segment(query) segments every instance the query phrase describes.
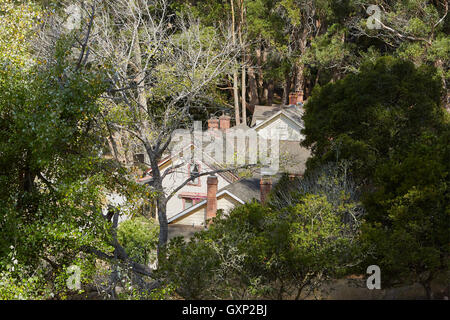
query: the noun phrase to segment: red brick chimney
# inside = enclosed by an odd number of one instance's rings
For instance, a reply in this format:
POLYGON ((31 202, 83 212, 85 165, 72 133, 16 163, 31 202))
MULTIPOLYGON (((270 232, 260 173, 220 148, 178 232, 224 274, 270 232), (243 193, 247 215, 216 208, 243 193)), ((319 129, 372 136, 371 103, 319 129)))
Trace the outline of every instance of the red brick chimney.
POLYGON ((295 93, 290 93, 289 96, 289 105, 295 105, 297 101, 297 94, 295 93))
POLYGON ((303 91, 297 91, 293 93, 290 93, 289 96, 289 104, 292 105, 296 105, 298 103, 303 103, 303 91))
POLYGON ((262 176, 260 182, 260 199, 261 203, 265 203, 270 192, 272 187, 272 182, 270 177, 264 176, 262 176))
POLYGON ((213 175, 207 177, 207 195, 206 216, 206 220, 210 219, 216 216, 217 210, 217 200, 216 196, 218 188, 218 180, 217 176, 213 175))
POLYGON ((297 103, 302 103, 303 105, 304 99, 304 94, 303 89, 302 91, 298 91, 297 94, 297 103))
POLYGON ((208 121, 208 130, 215 130, 219 129, 219 120, 216 118, 210 118, 208 121))
POLYGON ((219 117, 220 129, 223 131, 225 131, 230 128, 230 123, 231 117, 229 115, 223 114, 219 117))

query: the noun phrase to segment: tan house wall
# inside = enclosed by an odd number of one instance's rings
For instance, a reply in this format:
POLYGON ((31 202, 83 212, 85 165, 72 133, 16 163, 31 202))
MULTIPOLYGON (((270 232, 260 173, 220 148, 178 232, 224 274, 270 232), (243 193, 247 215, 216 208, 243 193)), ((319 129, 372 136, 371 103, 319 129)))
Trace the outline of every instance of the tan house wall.
POLYGON ((171 223, 174 224, 184 225, 199 226, 204 226, 205 224, 206 210, 206 205, 204 205, 189 214, 171 223))
POLYGON ((225 194, 218 198, 217 202, 217 206, 218 210, 224 210, 222 211, 226 214, 228 214, 228 212, 236 206, 240 204, 238 201, 226 194, 225 194))
MULTIPOLYGON (((181 196, 183 194, 197 194, 206 196, 207 190, 207 175, 199 177, 201 185, 186 185, 169 200, 167 204, 167 218, 170 218, 184 210, 183 205, 183 200, 181 196)), ((176 169, 174 173, 167 175, 163 182, 163 187, 166 193, 167 194, 180 185, 189 177, 188 167, 187 163, 181 167, 176 169)), ((219 175, 218 175, 218 190, 228 185, 230 183, 219 175)), ((201 172, 214 170, 203 162, 199 162, 201 172)), ((181 162, 181 159, 175 159, 173 166, 175 166, 181 162)))

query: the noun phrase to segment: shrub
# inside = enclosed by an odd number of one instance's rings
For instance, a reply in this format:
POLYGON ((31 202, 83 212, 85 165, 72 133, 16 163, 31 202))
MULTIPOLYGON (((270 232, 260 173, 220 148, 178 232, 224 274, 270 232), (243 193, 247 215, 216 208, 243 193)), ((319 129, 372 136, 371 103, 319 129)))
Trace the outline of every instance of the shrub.
POLYGON ((119 243, 124 247, 128 255, 138 263, 147 264, 152 260, 151 254, 155 251, 157 245, 159 228, 157 224, 147 218, 140 216, 124 221, 119 225, 117 234, 119 243))

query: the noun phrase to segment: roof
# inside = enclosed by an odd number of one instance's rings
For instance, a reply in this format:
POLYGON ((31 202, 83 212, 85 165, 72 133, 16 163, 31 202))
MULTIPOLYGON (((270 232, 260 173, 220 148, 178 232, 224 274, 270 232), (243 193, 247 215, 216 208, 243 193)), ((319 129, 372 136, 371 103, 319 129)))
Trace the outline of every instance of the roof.
MULTIPOLYGON (((171 217, 167 219, 169 224, 170 223, 179 219, 193 211, 201 207, 207 203, 207 199, 205 199, 186 209, 171 217)), ((226 194, 242 204, 246 202, 241 199, 227 190, 220 189, 222 190, 217 192, 216 197, 218 198, 223 195, 226 194)))
MULTIPOLYGON (((245 178, 230 184, 227 186, 219 190, 216 195, 217 198, 225 194, 231 197, 240 203, 243 204, 247 202, 251 202, 254 198, 255 199, 260 202, 260 177, 256 175, 250 178, 245 178)), ((170 223, 181 218, 186 215, 194 211, 203 206, 207 204, 207 200, 205 199, 190 207, 169 218, 168 221, 170 223)), ((276 177, 276 182, 278 179, 276 177)))
POLYGON ((245 202, 249 202, 253 199, 260 200, 260 178, 253 177, 251 178, 245 178, 233 183, 226 186, 218 191, 218 193, 222 191, 227 191, 232 194, 235 195, 245 202))
POLYGON ((258 119, 259 120, 264 121, 270 118, 281 111, 283 111, 286 115, 294 120, 299 123, 302 123, 302 117, 304 110, 303 108, 297 105, 275 105, 269 106, 255 105, 255 107, 251 124, 251 127, 255 126, 258 119))
MULTIPOLYGON (((225 194, 231 197, 241 204, 247 203, 253 200, 261 201, 260 196, 260 184, 261 174, 255 174, 249 178, 244 178, 229 185, 217 191, 216 197, 218 198, 225 194)), ((207 198, 188 208, 169 218, 168 221, 169 224, 174 221, 179 219, 198 209, 203 206, 207 204, 207 198)), ((281 177, 281 173, 271 177, 273 185, 277 183, 281 177)))
POLYGON ((250 129, 251 128, 244 123, 240 123, 240 124, 234 126, 228 129, 227 131, 237 130, 240 129, 246 131, 250 129))
MULTIPOLYGON (((201 148, 201 150, 203 157, 202 162, 206 164, 207 166, 211 168, 211 171, 225 169, 223 165, 217 162, 214 158, 210 156, 205 152, 204 148, 201 148)), ((196 145, 191 143, 187 146, 181 150, 174 156, 169 155, 161 161, 158 165, 160 168, 174 158, 178 157, 187 149, 191 147, 196 147, 196 145)), ((151 174, 152 170, 150 167, 145 173, 144 177, 137 179, 137 183, 142 184, 150 184, 153 182, 153 178, 151 174)), ((232 173, 232 172, 226 171, 216 173, 223 178, 230 183, 231 183, 239 178, 232 173)), ((207 143, 203 143, 203 147, 207 146, 207 143)))
MULTIPOLYGON (((261 176, 259 173, 255 173, 252 177, 242 179, 226 186, 218 191, 219 194, 221 190, 222 191, 227 191, 232 194, 238 197, 245 202, 250 202, 254 199, 260 202, 260 182, 261 176)), ((272 184, 276 184, 282 175, 275 175, 271 176, 272 184)))

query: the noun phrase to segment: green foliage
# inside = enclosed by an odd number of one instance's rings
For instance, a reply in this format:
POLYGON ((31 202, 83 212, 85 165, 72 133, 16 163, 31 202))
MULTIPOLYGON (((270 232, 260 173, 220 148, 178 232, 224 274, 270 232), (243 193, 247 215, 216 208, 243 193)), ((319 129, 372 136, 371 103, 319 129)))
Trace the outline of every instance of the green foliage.
POLYGON ((135 288, 131 287, 118 295, 119 300, 168 300, 175 296, 175 290, 173 285, 170 284, 150 291, 146 290, 142 291, 135 288))
POLYGON ((125 249, 128 255, 136 262, 147 265, 151 260, 151 254, 155 252, 158 240, 159 227, 155 222, 150 220, 147 218, 141 216, 139 217, 135 217, 129 220, 123 221, 119 226, 117 232, 118 241, 125 249))
POLYGON ((435 69, 425 66, 417 68, 411 63, 389 57, 385 57, 364 66, 359 74, 348 76, 342 80, 316 90, 306 107, 305 126, 306 139, 304 145, 313 146, 314 156, 309 163, 309 170, 322 163, 336 158, 352 160, 352 170, 365 189, 363 204, 367 213, 363 227, 362 242, 370 256, 367 263, 380 265, 386 284, 421 282, 431 297, 430 283, 437 277, 448 273, 450 215, 448 186, 450 162, 450 128, 448 118, 441 105, 441 83, 435 69))
POLYGON ((373 253, 371 260, 379 263, 385 275, 386 280, 394 284, 403 283, 419 282, 424 286, 430 296, 429 288, 431 283, 435 278, 444 276, 447 282, 450 276, 449 272, 450 242, 450 203, 449 188, 450 150, 449 146, 450 130, 448 129, 443 135, 438 137, 425 133, 412 147, 409 153, 402 159, 394 159, 379 167, 376 173, 376 190, 367 196, 365 203, 369 214, 367 223, 364 227, 364 241, 373 253))
MULTIPOLYGON (((236 22, 244 8, 244 20, 238 23, 246 46, 240 59, 254 68, 259 100, 273 83, 276 95, 281 95, 280 86, 289 93, 296 78, 305 77, 305 89, 316 87, 306 106, 304 146, 312 147, 314 156, 308 163, 308 171, 304 178, 293 183, 286 175, 274 190, 267 206, 252 203, 233 209, 229 216, 219 215, 207 231, 197 234, 189 243, 177 238, 167 246, 167 260, 162 261, 157 274, 166 282, 160 289, 149 292, 135 287, 136 279, 120 266, 116 266, 124 281, 121 299, 163 299, 180 295, 185 298, 302 298, 322 282, 345 274, 360 255, 360 244, 369 254, 367 263, 381 265, 384 283, 393 284, 419 281, 429 291, 430 281, 443 274, 448 281, 450 213, 448 188, 450 157, 449 117, 442 110, 443 86, 449 82, 449 19, 442 19, 446 9, 443 1, 376 1, 383 9, 382 23, 391 29, 367 30, 365 6, 374 1, 341 1, 253 0, 235 2, 236 22), (301 50, 299 40, 306 27, 310 32, 301 50), (364 211, 359 201, 360 186, 365 190, 364 211), (359 239, 359 215, 367 211, 359 239), (302 75, 296 74, 299 63, 305 67, 302 75), (341 80, 336 80, 347 73, 353 73, 341 80)), ((0 198, 0 299, 65 299, 74 293, 67 290, 68 266, 77 265, 82 269, 82 285, 89 284, 98 273, 112 270, 98 270, 93 256, 81 252, 86 245, 111 255, 110 226, 100 215, 107 191, 126 193, 131 206, 139 204, 141 195, 150 198, 143 188, 127 180, 127 171, 101 156, 109 133, 99 119, 104 116, 101 95, 109 87, 104 77, 110 68, 98 61, 89 61, 86 67, 76 68, 72 50, 78 30, 58 40, 52 59, 41 59, 32 49, 32 38, 48 7, 55 15, 63 11, 64 3, 57 1, 22 1, 0 0, 0 198)), ((172 38, 174 46, 217 53, 224 38, 215 28, 229 25, 231 13, 230 1, 195 1, 171 2, 170 10, 178 15, 188 13, 201 18, 199 38, 188 26, 184 33, 177 29, 172 38)), ((159 63, 153 69, 150 78, 157 82, 149 94, 150 118, 154 121, 173 93, 196 86, 210 70, 202 70, 181 81, 173 66, 159 63)), ((142 216, 121 223, 117 237, 130 257, 144 264, 151 262, 158 231, 157 226, 142 216)), ((208 106, 227 105, 231 96, 226 90, 217 90, 223 79, 219 75, 203 92, 220 102, 202 101, 208 106)), ((117 106, 104 119, 124 126, 135 120, 132 108, 117 106)), ((151 44, 141 43, 143 51, 153 55, 151 44)), ((195 119, 204 117, 204 109, 192 115, 195 119)), ((131 37, 131 31, 110 29, 131 37)), ((164 47, 164 54, 173 53, 174 47, 164 47)), ((109 65, 117 66, 123 62, 108 61, 109 65)))
POLYGON ((356 234, 350 225, 344 224, 341 210, 333 206, 323 197, 312 195, 306 195, 300 199, 298 204, 279 210, 273 210, 256 203, 250 203, 233 209, 228 216, 220 215, 214 219, 208 230, 198 234, 186 244, 181 238, 170 242, 167 248, 167 260, 160 265, 160 271, 165 279, 176 285, 177 291, 182 297, 190 299, 221 298, 243 299, 254 298, 298 299, 306 297, 312 290, 328 279, 345 273, 347 263, 356 258, 354 238, 356 234))
POLYGON ((80 254, 80 247, 87 245, 96 245, 105 250, 108 231, 105 221, 100 214, 103 195, 102 186, 108 186, 108 176, 97 170, 104 163, 99 157, 99 132, 93 127, 93 120, 100 111, 97 99, 106 87, 102 74, 94 70, 76 70, 70 62, 67 46, 71 39, 62 39, 56 49, 54 64, 23 69, 4 60, 0 61, 0 153, 0 187, 3 191, 0 196, 0 271, 8 270, 8 254, 12 245, 15 249, 15 255, 20 265, 5 279, 15 279, 12 283, 20 287, 31 283, 29 279, 45 276, 48 287, 56 295, 63 289, 58 282, 65 266, 69 266, 82 257, 89 258, 80 254), (52 272, 40 272, 45 264, 52 272))
POLYGON ((32 58, 29 51, 29 42, 30 36, 33 32, 33 26, 39 22, 40 12, 39 8, 32 3, 27 2, 23 3, 17 3, 17 1, 7 0, 0 0, 0 21, 3 21, 0 25, 0 61, 7 61, 17 66, 25 67, 30 65, 33 59, 32 58))
POLYGON ((315 156, 309 163, 310 167, 339 158, 352 160, 353 168, 358 176, 371 178, 377 165, 388 159, 396 152, 400 153, 405 149, 426 130, 439 131, 443 124, 443 110, 440 104, 441 84, 433 68, 425 66, 416 69, 412 63, 388 57, 384 57, 363 66, 360 73, 348 76, 337 82, 317 89, 308 102, 304 118, 306 138, 302 145, 312 148, 315 156))

